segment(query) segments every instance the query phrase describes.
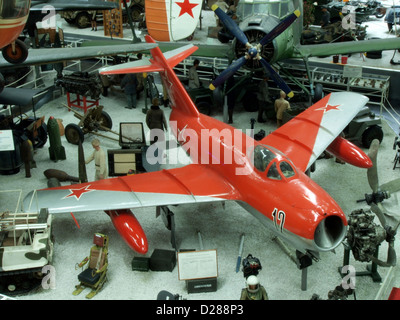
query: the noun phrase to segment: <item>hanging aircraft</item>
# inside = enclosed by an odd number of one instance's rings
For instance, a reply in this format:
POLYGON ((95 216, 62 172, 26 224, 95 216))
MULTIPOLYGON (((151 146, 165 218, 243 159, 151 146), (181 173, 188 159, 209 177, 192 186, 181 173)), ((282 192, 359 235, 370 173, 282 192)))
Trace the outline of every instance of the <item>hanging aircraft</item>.
MULTIPOLYGON (((192 160, 191 164, 182 167, 134 175, 123 176, 86 183, 32 191, 24 198, 24 210, 31 211, 46 208, 53 214, 95 211, 106 211, 121 236, 132 249, 141 254, 147 253, 148 243, 146 235, 131 209, 135 208, 221 201, 235 201, 278 235, 289 242, 299 251, 317 257, 319 252, 331 251, 341 243, 345 236, 347 221, 345 215, 337 203, 305 173, 323 151, 327 150, 339 158, 358 167, 367 168, 372 167, 372 162, 362 150, 339 135, 342 130, 368 101, 367 97, 351 92, 331 93, 298 116, 259 141, 224 123, 199 112, 172 68, 195 52, 196 47, 190 44, 163 54, 159 47, 150 50, 152 57, 99 70, 101 74, 118 74, 152 72, 159 72, 163 85, 167 89, 172 108, 169 121, 170 127, 177 140, 192 160)), ((150 154, 158 152, 164 145, 158 141, 149 148, 150 154)), ((156 43, 150 36, 146 36, 146 43, 156 43)))
MULTIPOLYGON (((56 0, 42 1, 33 1, 31 6, 31 0, 26 0, 10 1, 0 0, 0 26, 1 30, 0 37, 0 49, 2 49, 3 57, 8 62, 0 61, 0 69, 11 68, 52 63, 96 57, 123 54, 147 50, 156 46, 152 44, 127 44, 107 47, 73 48, 34 49, 28 50, 23 42, 18 39, 27 22, 28 16, 30 11, 41 10, 46 6, 52 5, 55 10, 67 9, 92 8, 111 8, 115 7, 115 3, 89 0, 70 0, 69 2, 56 0)), ((25 91, 22 98, 20 89, 7 88, 6 92, 2 92, 5 84, 4 77, 0 74, 0 104, 12 104, 21 105, 21 101, 26 101, 26 95, 31 95, 32 97, 38 93, 38 90, 25 91)))
MULTIPOLYGON (((236 9, 236 13, 239 23, 235 22, 222 10, 215 5, 211 6, 214 12, 235 38, 230 45, 223 45, 217 46, 210 44, 201 45, 199 55, 229 58, 230 50, 234 52, 233 63, 212 82, 211 90, 220 85, 241 67, 253 70, 264 68, 277 85, 289 95, 292 95, 291 90, 271 66, 280 61, 291 58, 299 58, 303 59, 307 70, 310 83, 310 96, 315 97, 314 84, 308 66, 308 59, 312 57, 325 56, 382 50, 397 50, 400 46, 400 38, 377 39, 349 42, 342 42, 306 45, 301 45, 300 41, 303 28, 303 1, 297 0, 240 0, 236 9)), ((169 41, 174 38, 175 29, 173 27, 174 16, 167 15, 168 8, 176 6, 176 1, 164 0, 165 6, 159 5, 159 16, 165 16, 169 18, 170 23, 166 25, 170 34, 170 40, 165 40, 165 37, 160 37, 154 28, 154 33, 148 32, 157 41, 169 41)), ((187 33, 193 32, 197 25, 197 19, 185 28, 187 33)), ((146 22, 148 26, 156 22, 155 16, 146 17, 146 22)), ((184 0, 187 6, 196 4, 191 0, 184 0)), ((159 46, 163 49, 168 45, 160 42, 159 46)), ((184 13, 188 19, 190 14, 184 13)), ((170 43, 169 48, 174 47, 170 43)), ((192 20, 196 19, 195 14, 192 20)))
POLYGON ((44 1, 34 0, 14 0, 8 1, 4 0, 0 0, 0 24, 2 31, 0 35, 0 49, 2 49, 3 56, 9 63, 19 63, 25 61, 28 55, 28 50, 23 41, 19 41, 18 38, 24 29, 35 29, 36 23, 55 15, 57 11, 67 10, 94 9, 104 10, 116 8, 117 4, 112 2, 97 1, 91 0, 73 0, 69 1, 51 0, 44 1))

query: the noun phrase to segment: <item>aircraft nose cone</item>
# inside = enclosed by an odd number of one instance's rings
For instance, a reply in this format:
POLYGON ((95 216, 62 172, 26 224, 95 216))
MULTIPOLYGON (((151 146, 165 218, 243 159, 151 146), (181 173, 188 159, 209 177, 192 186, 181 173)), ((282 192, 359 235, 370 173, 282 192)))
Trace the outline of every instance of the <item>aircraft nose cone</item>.
POLYGON ((256 57, 258 52, 256 48, 253 47, 249 49, 248 52, 248 53, 251 58, 255 58, 256 57))

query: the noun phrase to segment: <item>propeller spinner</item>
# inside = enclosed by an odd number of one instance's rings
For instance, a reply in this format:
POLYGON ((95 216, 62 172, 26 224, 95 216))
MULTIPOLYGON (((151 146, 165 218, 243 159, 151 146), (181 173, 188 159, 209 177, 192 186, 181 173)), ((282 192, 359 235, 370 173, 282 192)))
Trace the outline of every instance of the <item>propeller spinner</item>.
POLYGON ((293 97, 293 92, 285 82, 264 58, 260 54, 262 47, 273 40, 291 25, 300 15, 300 11, 297 10, 284 19, 267 34, 263 37, 257 45, 250 44, 245 34, 231 18, 222 10, 215 4, 211 8, 225 26, 236 38, 239 41, 248 49, 244 56, 238 59, 234 62, 215 79, 210 85, 210 89, 213 90, 218 86, 225 82, 229 78, 235 74, 246 62, 249 59, 256 59, 260 61, 262 65, 269 75, 278 86, 282 90, 286 93, 288 97, 293 97))

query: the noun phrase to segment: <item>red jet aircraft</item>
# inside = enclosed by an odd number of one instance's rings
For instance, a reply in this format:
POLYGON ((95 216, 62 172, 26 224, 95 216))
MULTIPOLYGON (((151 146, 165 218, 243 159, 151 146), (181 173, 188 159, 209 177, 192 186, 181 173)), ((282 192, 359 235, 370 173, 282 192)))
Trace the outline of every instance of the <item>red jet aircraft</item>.
MULTIPOLYGON (((105 210, 120 234, 132 249, 143 254, 148 250, 146 235, 130 209, 142 207, 174 205, 178 204, 233 200, 246 209, 264 224, 293 245, 299 251, 316 255, 320 252, 332 250, 341 243, 346 234, 347 219, 337 202, 305 173, 321 153, 326 150, 347 162, 367 169, 373 165, 368 156, 356 146, 338 135, 367 102, 367 97, 351 92, 331 93, 299 115, 260 141, 256 141, 241 131, 211 117, 199 113, 172 68, 198 49, 193 44, 164 53, 158 47, 151 50, 152 58, 101 69, 102 74, 121 74, 143 72, 159 72, 163 83, 167 89, 172 106, 169 125, 182 147, 192 158, 193 163, 183 167, 101 180, 82 184, 32 191, 25 199, 24 208, 32 210, 47 208, 52 214, 61 213, 105 210), (223 161, 214 161, 223 154, 223 161)), ((147 43, 155 43, 151 36, 146 36, 147 43)))

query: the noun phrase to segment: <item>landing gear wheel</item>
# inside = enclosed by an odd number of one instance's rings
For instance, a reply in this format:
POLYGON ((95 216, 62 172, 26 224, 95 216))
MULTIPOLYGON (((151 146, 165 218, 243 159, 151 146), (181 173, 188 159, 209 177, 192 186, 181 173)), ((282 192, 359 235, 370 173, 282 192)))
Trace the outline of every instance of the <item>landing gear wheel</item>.
POLYGON ((378 139, 379 141, 379 143, 381 143, 383 139, 383 131, 381 127, 377 125, 373 125, 365 130, 362 135, 362 144, 365 148, 369 148, 371 144, 371 143, 374 139, 378 139))
POLYGON ((15 51, 13 51, 13 45, 11 44, 8 45, 2 49, 2 52, 4 59, 10 63, 15 64, 21 63, 25 61, 28 56, 28 50, 24 42, 18 39, 15 42, 15 51))
POLYGON ((324 97, 323 87, 322 84, 317 84, 315 85, 313 101, 314 103, 320 100, 324 97))
POLYGON ((72 144, 78 145, 80 140, 82 143, 84 140, 84 134, 82 130, 78 125, 71 123, 72 124, 68 124, 65 128, 65 136, 68 142, 72 144))

